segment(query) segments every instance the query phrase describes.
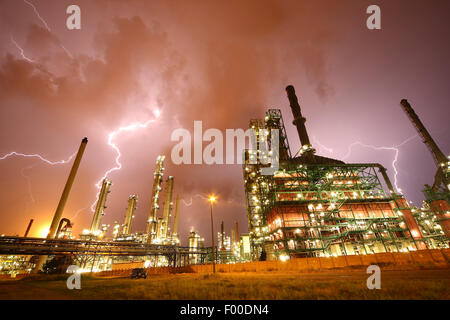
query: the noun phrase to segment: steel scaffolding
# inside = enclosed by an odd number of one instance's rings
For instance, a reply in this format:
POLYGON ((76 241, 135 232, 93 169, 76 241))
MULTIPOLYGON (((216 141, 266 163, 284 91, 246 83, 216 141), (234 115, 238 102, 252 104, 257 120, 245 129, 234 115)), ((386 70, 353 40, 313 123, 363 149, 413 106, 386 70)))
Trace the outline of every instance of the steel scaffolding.
MULTIPOLYGON (((436 224, 447 218, 440 216, 428 219, 437 222, 433 226, 433 231, 426 231, 423 225, 426 219, 417 215, 417 208, 411 208, 401 194, 395 193, 384 167, 375 163, 346 164, 341 161, 313 155, 295 157, 291 156, 280 111, 272 109, 267 112, 264 120, 250 120, 250 128, 254 130, 256 144, 246 151, 243 169, 252 260, 258 260, 264 250, 269 259, 309 256, 333 256, 352 254, 368 254, 382 252, 396 252, 429 248, 448 247, 448 239, 436 224), (279 169, 272 175, 261 175, 261 169, 268 166, 261 160, 270 144, 266 129, 279 129, 280 153, 279 169), (383 184, 391 191, 386 193, 383 184)), ((429 210, 429 214, 435 214, 434 210, 429 210)), ((422 217, 426 210, 422 209, 422 217)))

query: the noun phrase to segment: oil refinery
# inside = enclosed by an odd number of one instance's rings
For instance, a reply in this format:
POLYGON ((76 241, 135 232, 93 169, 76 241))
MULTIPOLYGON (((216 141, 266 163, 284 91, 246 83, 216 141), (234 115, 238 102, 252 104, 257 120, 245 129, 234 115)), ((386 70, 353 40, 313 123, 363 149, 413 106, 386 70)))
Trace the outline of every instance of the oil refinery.
POLYGON ((411 206, 399 190, 395 190, 384 167, 378 163, 345 163, 341 160, 319 156, 311 144, 299 103, 293 86, 288 86, 286 90, 301 145, 300 151, 292 155, 280 109, 268 109, 263 120, 252 119, 249 126, 255 136, 255 145, 244 151, 243 173, 249 233, 240 233, 237 220, 226 232, 223 220, 217 236, 217 246, 205 247, 204 238, 194 229, 190 230, 187 248, 181 245, 178 229, 180 210, 180 197, 174 193, 175 178, 164 174, 165 155, 159 155, 156 160, 145 231, 140 231, 133 224, 139 196, 134 193, 128 197, 123 222, 115 221, 112 231, 112 238, 107 238, 106 234, 110 226, 102 223, 110 191, 115 186, 108 177, 103 178, 89 229, 84 229, 76 240, 72 232, 72 222, 62 215, 88 141, 86 137, 82 140, 52 220, 47 238, 29 238, 28 234, 34 220, 30 220, 23 237, 0 236, 0 272, 6 274, 27 273, 45 271, 53 264, 61 266, 76 264, 85 272, 93 272, 140 267, 180 267, 199 264, 232 264, 263 260, 286 260, 294 258, 364 255, 387 252, 408 252, 420 250, 449 248, 450 231, 449 182, 450 164, 407 101, 401 99, 401 105, 436 161, 437 169, 432 186, 424 188, 425 199, 421 208, 411 206), (277 132, 279 168, 272 174, 263 174, 263 169, 271 165, 263 160, 273 156, 270 150, 273 132, 277 132), (160 194, 166 195, 163 202, 160 194))

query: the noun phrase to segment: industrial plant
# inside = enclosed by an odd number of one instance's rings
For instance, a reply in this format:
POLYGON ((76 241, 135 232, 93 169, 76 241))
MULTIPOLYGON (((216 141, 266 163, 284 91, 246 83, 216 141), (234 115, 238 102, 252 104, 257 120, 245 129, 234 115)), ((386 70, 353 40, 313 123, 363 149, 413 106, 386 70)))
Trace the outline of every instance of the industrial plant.
POLYGON ((450 238, 450 162, 438 147, 408 102, 401 99, 401 105, 436 161, 437 171, 432 185, 424 189, 425 199, 421 208, 411 206, 399 190, 395 190, 384 167, 378 163, 349 163, 317 155, 310 141, 299 103, 293 87, 289 85, 286 90, 301 145, 300 151, 292 155, 280 109, 268 109, 263 120, 257 119, 250 120, 250 128, 253 135, 249 148, 244 150, 243 178, 248 222, 248 233, 240 233, 237 221, 228 230, 232 231, 227 235, 223 220, 217 236, 217 246, 214 245, 214 238, 211 202, 212 246, 205 246, 204 239, 195 229, 191 229, 187 247, 181 245, 178 229, 180 196, 174 194, 175 178, 164 174, 165 155, 157 156, 150 199, 150 206, 144 231, 139 231, 133 224, 139 196, 133 193, 128 198, 123 221, 114 222, 111 238, 105 237, 110 225, 102 224, 112 183, 106 176, 102 181, 89 229, 84 229, 77 239, 72 233, 72 222, 63 216, 66 202, 68 198, 88 141, 85 137, 81 143, 52 220, 47 238, 30 238, 28 234, 34 220, 30 220, 23 237, 0 236, 0 273, 14 274, 21 273, 64 271, 68 265, 77 264, 85 273, 139 267, 181 267, 198 264, 232 264, 263 260, 286 260, 296 258, 365 255, 387 252, 409 252, 419 250, 449 248, 450 238), (273 173, 267 174, 262 171, 273 165, 266 160, 275 157, 279 165, 273 173), (278 141, 278 150, 272 150, 274 141, 278 141), (164 201, 160 200, 163 188, 164 201))
POLYGON ((436 161, 437 171, 433 185, 424 189, 425 197, 422 208, 412 207, 399 191, 395 190, 383 166, 377 163, 349 163, 317 155, 310 142, 305 123, 294 88, 289 85, 286 90, 301 145, 299 152, 292 156, 281 112, 277 109, 269 109, 266 113, 264 120, 256 119, 250 121, 250 127, 256 136, 255 145, 245 151, 245 161, 243 169, 252 260, 256 260, 263 256, 270 260, 278 259, 283 260, 301 257, 325 257, 347 255, 362 255, 385 252, 405 252, 425 249, 448 248, 450 240, 449 174, 450 170, 449 161, 440 150, 407 101, 401 100, 402 106, 436 161), (260 160, 272 156, 270 149, 272 129, 278 130, 279 144, 279 169, 272 175, 262 175, 262 169, 269 166, 260 160))
POLYGON ((81 143, 52 221, 47 238, 29 238, 28 234, 34 220, 31 219, 26 230, 24 237, 0 237, 0 273, 10 273, 10 274, 48 271, 47 265, 54 261, 63 266, 74 264, 79 265, 82 271, 89 272, 95 272, 114 269, 114 266, 122 268, 139 263, 146 267, 167 266, 180 266, 188 264, 204 263, 211 250, 203 246, 203 242, 195 231, 191 233, 189 240, 189 247, 181 247, 178 231, 179 195, 173 203, 174 176, 169 176, 164 181, 164 164, 165 156, 161 155, 157 157, 153 180, 152 192, 150 196, 150 210, 148 214, 146 231, 133 231, 132 223, 137 206, 138 196, 133 194, 129 196, 123 223, 115 222, 112 232, 112 240, 105 237, 110 226, 101 223, 107 207, 107 198, 112 186, 112 181, 105 177, 102 182, 95 207, 90 228, 84 229, 76 240, 72 232, 72 225, 70 220, 62 217, 65 206, 88 140, 84 138, 81 143), (165 184, 165 198, 162 210, 160 210, 160 194, 165 184))

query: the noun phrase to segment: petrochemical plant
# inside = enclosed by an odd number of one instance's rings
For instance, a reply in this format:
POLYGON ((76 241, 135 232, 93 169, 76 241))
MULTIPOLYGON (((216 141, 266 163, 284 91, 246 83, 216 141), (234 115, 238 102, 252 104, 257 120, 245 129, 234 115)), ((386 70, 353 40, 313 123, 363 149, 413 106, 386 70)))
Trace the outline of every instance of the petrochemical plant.
POLYGON ((223 221, 217 236, 217 246, 205 247, 204 240, 195 229, 190 230, 188 247, 181 246, 178 232, 179 196, 173 202, 174 176, 169 176, 164 180, 164 155, 157 156, 146 228, 141 232, 134 230, 132 224, 138 200, 137 195, 130 195, 123 223, 114 222, 111 240, 104 237, 109 226, 101 223, 112 183, 106 176, 102 182, 90 227, 84 230, 77 240, 73 238, 71 221, 63 217, 63 211, 88 141, 83 138, 53 218, 47 238, 29 238, 28 234, 33 222, 32 218, 23 237, 0 236, 0 273, 39 272, 52 261, 62 259, 60 264, 77 264, 85 271, 95 272, 139 265, 145 267, 170 266, 175 267, 193 264, 235 263, 259 260, 286 260, 292 258, 371 254, 385 252, 403 252, 450 247, 450 162, 438 147, 407 101, 402 99, 401 105, 429 149, 438 166, 432 187, 425 186, 425 199, 421 208, 411 206, 399 191, 395 190, 383 166, 377 163, 349 163, 317 155, 310 141, 298 100, 293 87, 288 85, 286 91, 301 144, 301 149, 294 156, 291 152, 280 109, 268 109, 263 120, 257 119, 250 120, 250 128, 254 138, 250 149, 244 150, 243 176, 249 232, 241 235, 237 221, 231 229, 230 237, 226 235, 223 221), (270 175, 262 171, 272 165, 263 160, 274 156, 272 148, 274 139, 278 139, 278 151, 275 156, 280 165, 270 175), (160 210, 160 195, 164 184, 166 197, 160 210))
POLYGON ((404 252, 432 248, 448 248, 450 239, 449 174, 450 170, 449 161, 440 150, 407 101, 402 99, 401 104, 436 161, 437 169, 434 184, 424 190, 426 198, 422 208, 411 207, 403 196, 394 189, 384 167, 377 163, 357 163, 349 164, 339 160, 316 155, 309 139, 305 124, 294 88, 289 85, 286 90, 301 145, 299 154, 292 157, 281 113, 278 109, 267 110, 264 121, 257 119, 250 121, 250 127, 256 133, 256 143, 266 145, 262 148, 258 145, 246 150, 243 171, 247 205, 248 225, 252 259, 258 259, 264 251, 268 259, 279 259, 284 260, 295 257, 319 257, 367 254, 386 252, 404 252), (277 129, 279 138, 279 168, 273 175, 262 175, 262 168, 269 166, 259 159, 270 157, 271 129, 277 129))

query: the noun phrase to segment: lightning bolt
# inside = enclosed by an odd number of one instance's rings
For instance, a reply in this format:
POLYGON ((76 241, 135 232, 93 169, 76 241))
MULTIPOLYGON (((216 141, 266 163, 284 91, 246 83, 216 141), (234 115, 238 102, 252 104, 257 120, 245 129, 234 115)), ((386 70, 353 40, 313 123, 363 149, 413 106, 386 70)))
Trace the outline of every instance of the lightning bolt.
POLYGON ((329 153, 333 154, 333 149, 331 148, 329 148, 320 143, 313 135, 312 140, 316 142, 314 144, 318 145, 321 149, 323 149, 329 153))
POLYGON ((69 58, 73 59, 73 55, 71 53, 64 45, 60 44, 61 47, 66 53, 69 57, 69 58))
MULTIPOLYGON (((33 10, 38 18, 49 32, 52 32, 48 24, 43 18, 40 14, 35 5, 33 5, 30 1, 26 0, 23 0, 24 2, 33 8, 33 10)), ((60 46, 71 59, 73 59, 73 55, 71 53, 63 44, 60 44, 60 46)))
POLYGON ((50 165, 55 165, 68 163, 76 154, 76 152, 70 156, 67 160, 51 161, 46 159, 40 155, 38 154, 27 154, 19 153, 14 151, 0 157, 0 160, 3 160, 8 158, 12 156, 16 156, 28 158, 28 157, 32 158, 34 157, 38 158, 42 161, 50 165))
POLYGON ((108 145, 113 148, 117 155, 115 159, 115 166, 106 171, 102 177, 95 185, 98 190, 96 197, 96 199, 91 206, 91 211, 94 212, 95 205, 98 200, 101 188, 102 182, 105 178, 113 172, 121 169, 122 165, 120 161, 121 153, 119 148, 114 142, 115 137, 123 132, 137 131, 135 130, 147 128, 151 123, 155 122, 160 115, 159 109, 154 111, 155 118, 147 121, 143 123, 136 122, 124 127, 121 127, 116 130, 109 133, 108 138, 108 145))
POLYGON ((22 168, 21 171, 21 175, 27 180, 29 196, 30 196, 32 202, 35 203, 35 199, 33 195, 31 184, 31 180, 29 176, 25 175, 24 171, 32 168, 37 164, 33 164, 33 165, 26 167, 22 168))
POLYGON ((36 15, 44 25, 49 32, 51 32, 51 30, 46 21, 42 18, 37 9, 32 3, 27 0, 23 0, 25 3, 32 7, 36 15))
POLYGON ((396 166, 397 160, 398 160, 399 150, 400 147, 417 137, 419 136, 415 135, 414 135, 405 140, 399 144, 391 147, 379 146, 368 145, 363 143, 359 141, 357 141, 353 143, 348 147, 348 151, 347 154, 341 159, 343 160, 347 159, 350 155, 353 147, 358 145, 363 147, 370 148, 374 150, 389 150, 394 151, 394 158, 391 164, 394 170, 394 185, 397 191, 400 192, 402 191, 400 187, 398 185, 398 170, 396 166))
POLYGON ((83 207, 85 208, 82 208, 76 211, 76 212, 70 219, 71 223, 78 215, 78 214, 87 209, 89 208, 87 207, 83 207))
POLYGON ((11 40, 16 47, 20 52, 22 58, 27 61, 31 63, 34 63, 34 61, 26 56, 25 56, 23 48, 19 46, 19 45, 14 39, 12 35, 10 35, 11 40))
MULTIPOLYGON (((76 154, 77 153, 72 154, 67 160, 51 161, 46 159, 40 155, 38 154, 27 154, 19 153, 14 151, 0 157, 0 160, 4 160, 10 157, 15 156, 23 157, 28 158, 37 158, 46 163, 50 165, 55 165, 64 164, 70 161, 76 154)), ((35 200, 32 191, 31 186, 31 182, 30 177, 25 175, 24 171, 30 169, 36 165, 36 164, 29 166, 21 169, 21 174, 27 181, 28 185, 28 189, 30 197, 33 203, 35 203, 35 200)))
MULTIPOLYGON (((189 202, 183 199, 181 199, 181 200, 185 206, 190 207, 193 203, 193 199, 196 197, 200 198, 203 200, 209 201, 209 197, 206 196, 202 194, 196 194, 190 198, 189 202)), ((241 207, 245 207, 245 206, 242 202, 231 199, 227 199, 229 200, 223 200, 219 201, 222 203, 224 202, 230 205, 236 205, 241 207)))
POLYGON ((195 195, 191 197, 189 202, 188 202, 183 199, 181 199, 181 200, 185 206, 189 206, 188 207, 192 205, 193 201, 194 196, 195 197, 198 197, 204 200, 208 200, 209 199, 205 196, 201 194, 195 194, 195 195))

